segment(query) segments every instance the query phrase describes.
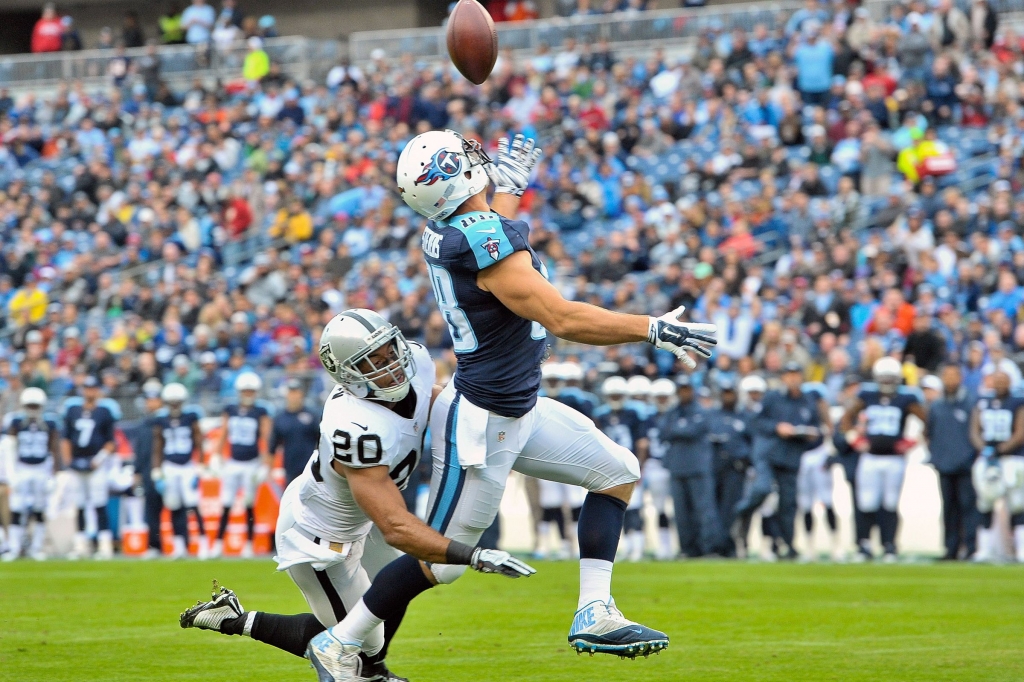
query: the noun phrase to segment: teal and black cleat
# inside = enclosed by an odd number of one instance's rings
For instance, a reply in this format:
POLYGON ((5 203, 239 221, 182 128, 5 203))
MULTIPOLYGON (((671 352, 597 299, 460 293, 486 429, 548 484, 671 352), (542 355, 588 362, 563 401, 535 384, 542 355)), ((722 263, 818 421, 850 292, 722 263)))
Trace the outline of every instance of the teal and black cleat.
POLYGON ((367 677, 363 676, 363 662, 360 656, 361 650, 359 646, 353 643, 344 643, 337 639, 327 630, 312 638, 307 647, 306 656, 317 674, 318 682, 367 682, 379 680, 379 676, 367 677))
POLYGON ((646 657, 653 653, 658 653, 668 647, 669 640, 666 634, 626 619, 616 607, 613 598, 607 603, 597 601, 591 602, 577 611, 568 638, 570 645, 578 654, 587 653, 593 655, 597 653, 616 655, 626 658, 646 657))

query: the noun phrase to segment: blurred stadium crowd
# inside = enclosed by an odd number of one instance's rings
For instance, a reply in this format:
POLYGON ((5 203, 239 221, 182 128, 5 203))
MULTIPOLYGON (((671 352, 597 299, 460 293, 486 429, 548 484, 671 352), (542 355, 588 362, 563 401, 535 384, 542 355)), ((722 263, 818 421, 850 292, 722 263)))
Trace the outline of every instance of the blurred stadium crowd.
MULTIPOLYGON (((261 78, 173 91, 161 79, 159 52, 129 62, 107 87, 93 91, 71 82, 46 95, 0 93, 0 316, 0 414, 15 411, 23 387, 41 387, 54 408, 95 376, 128 421, 144 417, 146 382, 181 382, 210 414, 234 398, 237 375, 252 369, 263 377, 264 397, 281 402, 288 379, 301 378, 312 405, 326 389, 312 345, 329 317, 348 307, 372 307, 428 348, 448 375, 455 365, 446 324, 435 307, 419 247, 420 221, 400 201, 393 182, 397 154, 415 133, 448 126, 491 147, 512 130, 536 137, 546 153, 521 209, 554 283, 566 296, 629 312, 660 314, 684 303, 694 318, 716 322, 721 340, 714 360, 692 376, 713 401, 719 386, 756 374, 778 388, 787 363, 800 363, 805 380, 823 383, 826 401, 839 406, 845 388, 886 354, 900 359, 909 386, 947 362, 962 366, 965 388, 976 393, 997 367, 1019 385, 1024 351, 1024 270, 1021 82, 1024 77, 1024 45, 1011 28, 997 29, 997 17, 983 0, 961 9, 950 1, 894 3, 882 20, 855 4, 809 2, 771 28, 726 32, 712 24, 687 57, 658 50, 620 56, 604 41, 568 42, 529 54, 503 53, 490 80, 475 88, 446 65, 378 55, 366 65, 337 64, 323 82, 295 81, 271 64, 261 78)), ((608 376, 675 377, 674 357, 646 346, 600 349, 556 343, 555 358, 578 363, 581 388, 596 391, 608 376)))

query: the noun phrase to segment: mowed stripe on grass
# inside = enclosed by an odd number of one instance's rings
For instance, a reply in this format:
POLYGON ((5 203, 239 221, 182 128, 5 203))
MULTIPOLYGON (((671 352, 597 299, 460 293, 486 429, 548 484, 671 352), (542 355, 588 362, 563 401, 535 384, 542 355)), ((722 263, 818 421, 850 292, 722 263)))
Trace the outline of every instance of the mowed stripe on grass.
MULTIPOLYGON (((538 576, 515 581, 470 573, 456 584, 425 593, 412 606, 389 658, 392 669, 416 682, 472 682, 513 680, 558 682, 638 680, 821 680, 1024 681, 1024 567, 951 565, 776 565, 712 562, 618 565, 613 590, 625 615, 668 632, 672 643, 667 653, 633 662, 609 657, 575 656, 565 640, 576 604, 577 572, 575 563, 537 563, 538 576)), ((207 593, 213 577, 236 591, 246 608, 285 613, 306 611, 303 599, 286 575, 276 574, 268 561, 22 563, 0 565, 0 681, 210 681, 263 680, 285 682, 315 679, 304 661, 250 640, 178 628, 177 613, 207 593)))

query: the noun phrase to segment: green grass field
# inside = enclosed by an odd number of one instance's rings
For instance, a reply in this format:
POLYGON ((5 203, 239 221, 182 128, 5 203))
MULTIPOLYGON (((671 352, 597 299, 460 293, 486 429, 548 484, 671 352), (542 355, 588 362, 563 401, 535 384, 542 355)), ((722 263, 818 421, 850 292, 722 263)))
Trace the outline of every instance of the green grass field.
MULTIPOLYGON (((539 575, 518 582, 470 573, 455 585, 428 592, 413 603, 389 659, 392 669, 416 682, 472 682, 510 680, 557 682, 637 680, 823 680, 1024 681, 1024 569, 1010 566, 909 565, 882 566, 776 565, 712 562, 619 565, 613 592, 627 615, 670 633, 671 648, 659 656, 634 661, 574 655, 565 639, 575 606, 577 571, 575 563, 538 563, 539 575)), ((299 591, 267 561, 21 563, 0 565, 0 681, 157 681, 309 681, 315 679, 304 661, 252 640, 178 628, 177 613, 208 591, 212 577, 236 590, 246 608, 288 613, 306 611, 299 591)))

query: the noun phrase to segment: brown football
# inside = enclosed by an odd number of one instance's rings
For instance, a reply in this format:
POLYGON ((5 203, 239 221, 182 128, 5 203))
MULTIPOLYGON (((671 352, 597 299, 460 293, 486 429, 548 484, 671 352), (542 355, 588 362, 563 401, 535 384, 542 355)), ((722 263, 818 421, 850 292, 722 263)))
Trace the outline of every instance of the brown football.
POLYGON ((476 0, 459 0, 449 18, 447 29, 447 47, 451 60, 456 67, 467 79, 476 84, 482 84, 487 78, 495 65, 498 54, 498 40, 493 21, 487 10, 476 0))

